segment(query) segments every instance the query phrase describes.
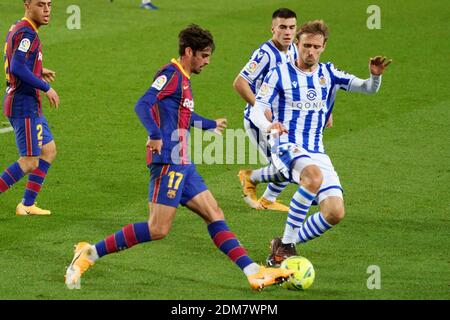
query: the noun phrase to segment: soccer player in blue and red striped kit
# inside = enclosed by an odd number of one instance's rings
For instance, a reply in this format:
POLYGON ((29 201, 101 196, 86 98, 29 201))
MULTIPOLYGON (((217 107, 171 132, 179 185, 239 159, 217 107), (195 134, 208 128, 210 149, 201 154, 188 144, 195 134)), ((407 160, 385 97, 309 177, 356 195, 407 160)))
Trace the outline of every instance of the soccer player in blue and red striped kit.
POLYGON ((254 263, 225 222, 223 213, 212 194, 207 188, 201 176, 197 173, 195 165, 190 162, 187 153, 189 129, 193 125, 207 131, 213 129, 221 133, 226 126, 226 119, 208 120, 194 113, 194 103, 191 88, 190 77, 192 73, 199 74, 208 63, 215 46, 211 33, 195 25, 190 25, 179 33, 179 59, 174 59, 158 71, 150 88, 139 100, 135 107, 135 111, 148 133, 149 139, 147 143, 147 163, 150 173, 149 195, 148 195, 150 215, 148 221, 127 225, 120 230, 94 245, 82 241, 76 245, 74 257, 66 272, 65 283, 69 289, 79 288, 81 275, 99 258, 112 253, 129 248, 137 244, 162 239, 168 234, 179 204, 185 206, 200 216, 207 225, 207 229, 215 245, 233 261, 245 273, 252 288, 259 289, 286 279, 292 272, 285 269, 266 268, 254 263))
POLYGON ((11 27, 6 38, 5 53, 6 93, 3 103, 3 111, 14 129, 16 141, 20 156, 19 160, 2 172, 0 176, 0 194, 6 191, 28 173, 28 180, 23 200, 16 206, 16 215, 48 215, 52 212, 37 207, 35 202, 51 164, 56 156, 56 146, 46 119, 42 113, 42 104, 40 91, 44 91, 52 106, 59 107, 59 98, 57 92, 48 84, 54 80, 55 72, 42 67, 42 48, 38 34, 39 27, 49 23, 52 2, 48 0, 24 0, 25 16, 11 27))

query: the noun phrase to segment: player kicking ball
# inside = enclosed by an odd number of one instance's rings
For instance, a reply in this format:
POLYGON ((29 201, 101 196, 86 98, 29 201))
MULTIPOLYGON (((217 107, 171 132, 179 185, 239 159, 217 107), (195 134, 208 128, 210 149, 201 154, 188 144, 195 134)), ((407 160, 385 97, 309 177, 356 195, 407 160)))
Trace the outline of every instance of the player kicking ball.
POLYGON ((180 58, 174 59, 158 71, 149 90, 140 98, 135 107, 135 111, 147 131, 149 139, 147 143, 147 164, 150 171, 150 182, 148 195, 150 216, 148 221, 130 224, 94 245, 82 241, 76 245, 73 259, 66 271, 65 282, 69 289, 80 288, 80 278, 100 257, 129 248, 137 244, 163 239, 168 233, 172 225, 179 204, 187 207, 204 220, 207 225, 207 229, 215 245, 235 263, 246 275, 251 288, 258 289, 281 282, 289 277, 293 272, 285 269, 267 268, 256 264, 249 256, 225 221, 224 215, 212 194, 207 188, 202 178, 188 158, 188 134, 192 125, 205 130, 215 130, 222 133, 226 126, 226 119, 208 120, 194 113, 194 104, 190 79, 192 73, 199 74, 208 63, 215 47, 212 34, 196 25, 190 25, 179 33, 179 50, 180 58))

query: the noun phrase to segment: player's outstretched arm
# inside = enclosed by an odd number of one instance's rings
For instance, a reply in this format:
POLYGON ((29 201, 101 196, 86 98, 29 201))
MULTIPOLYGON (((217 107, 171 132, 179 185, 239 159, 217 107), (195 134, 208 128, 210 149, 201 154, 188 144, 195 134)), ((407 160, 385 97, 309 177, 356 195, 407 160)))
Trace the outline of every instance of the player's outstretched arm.
POLYGON ((375 58, 370 58, 369 62, 370 78, 365 80, 356 77, 352 79, 350 84, 349 91, 371 94, 378 92, 381 85, 381 81, 382 75, 386 68, 392 61, 392 60, 385 58, 387 57, 377 56, 375 58))

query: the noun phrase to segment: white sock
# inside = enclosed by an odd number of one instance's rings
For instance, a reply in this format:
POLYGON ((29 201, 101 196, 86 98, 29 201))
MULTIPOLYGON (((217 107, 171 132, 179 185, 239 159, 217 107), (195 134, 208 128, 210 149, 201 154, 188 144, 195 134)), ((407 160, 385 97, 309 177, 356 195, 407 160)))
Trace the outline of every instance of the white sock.
POLYGON ((256 263, 251 263, 250 265, 246 266, 243 270, 243 271, 247 277, 248 276, 255 274, 260 271, 260 266, 256 263))
POLYGON ((286 224, 285 227, 284 233, 282 239, 282 243, 286 244, 291 243, 296 243, 296 241, 298 237, 298 233, 300 229, 301 228, 295 228, 288 224, 286 224))
POLYGON ((263 195, 263 197, 269 201, 274 202, 275 202, 278 197, 282 191, 286 188, 289 183, 290 182, 272 182, 274 183, 269 183, 263 195))
POLYGON ((90 252, 89 257, 91 260, 95 262, 95 261, 99 259, 99 258, 95 245, 91 245, 91 247, 92 251, 90 252))
POLYGON ((251 173, 250 179, 253 183, 268 182, 282 182, 287 180, 282 175, 273 165, 271 165, 258 169, 252 170, 252 175, 251 173))

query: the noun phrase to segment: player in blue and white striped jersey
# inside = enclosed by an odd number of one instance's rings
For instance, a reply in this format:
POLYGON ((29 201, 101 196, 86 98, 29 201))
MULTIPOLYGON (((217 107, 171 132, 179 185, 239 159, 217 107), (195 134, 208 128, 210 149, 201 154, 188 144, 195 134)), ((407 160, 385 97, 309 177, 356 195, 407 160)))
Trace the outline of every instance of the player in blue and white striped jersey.
MULTIPOLYGON (((296 30, 296 13, 286 8, 280 8, 275 11, 272 16, 272 39, 265 42, 257 49, 253 53, 249 61, 240 72, 236 78, 233 85, 235 89, 247 103, 244 112, 244 126, 251 142, 257 147, 266 160, 270 161, 270 149, 267 143, 267 136, 261 135, 260 131, 249 118, 250 110, 255 102, 255 97, 263 81, 269 70, 277 66, 297 59, 298 55, 297 48, 293 42, 296 30)), ((258 209, 268 209, 273 210, 288 211, 288 207, 276 201, 276 199, 284 188, 287 186, 288 182, 274 182, 269 184, 263 196, 258 201, 256 194, 256 184, 260 182, 266 182, 265 177, 272 168, 270 166, 255 170, 240 170, 239 175, 243 189, 244 199, 249 206, 258 209)), ((270 120, 271 118, 270 111, 267 115, 270 120)))
POLYGON ((366 93, 376 93, 380 87, 382 74, 391 61, 379 56, 369 60, 370 78, 363 80, 338 69, 331 63, 320 63, 319 58, 325 48, 329 30, 323 21, 317 20, 303 25, 297 33, 299 56, 296 62, 281 65, 270 71, 266 77, 257 95, 255 105, 251 109, 250 118, 263 132, 270 133, 274 128, 277 133, 271 135, 269 142, 272 149, 272 163, 286 179, 299 184, 298 190, 291 201, 283 238, 272 239, 271 252, 267 262, 271 265, 277 265, 288 256, 296 254, 295 243, 304 243, 321 235, 344 218, 344 206, 342 188, 337 174, 324 148, 322 139, 324 127, 332 111, 338 89, 366 93), (320 205, 320 211, 306 218, 309 208, 315 199, 320 205), (269 108, 273 113, 273 123, 269 122, 263 113, 269 108))

